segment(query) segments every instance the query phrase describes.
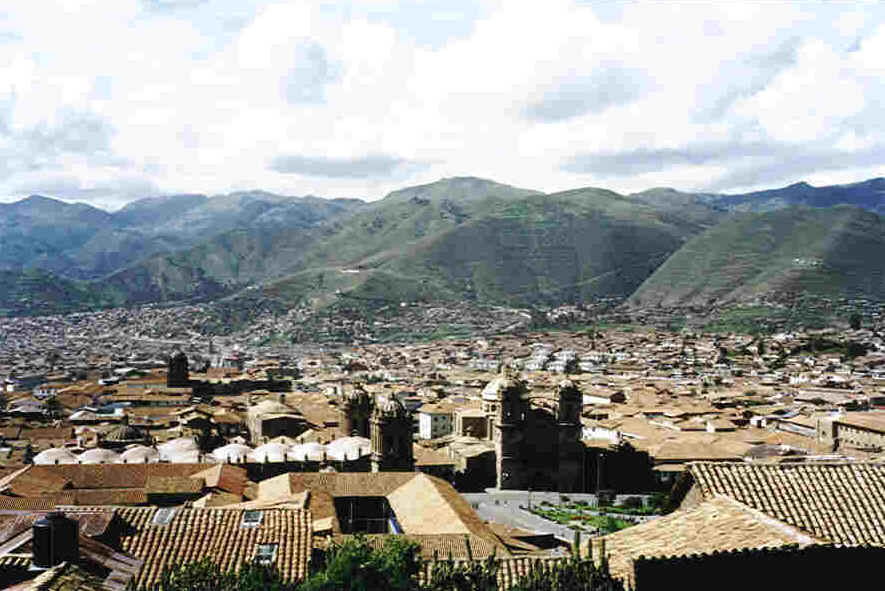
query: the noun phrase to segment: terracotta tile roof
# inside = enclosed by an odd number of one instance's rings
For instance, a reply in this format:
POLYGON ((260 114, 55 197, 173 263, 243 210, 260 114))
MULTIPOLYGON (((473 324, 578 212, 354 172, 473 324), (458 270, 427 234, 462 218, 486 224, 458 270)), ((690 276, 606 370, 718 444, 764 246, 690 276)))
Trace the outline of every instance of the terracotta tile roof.
MULTIPOLYGON (((77 520, 79 524, 79 531, 82 536, 95 537, 103 535, 107 530, 114 518, 115 511, 111 509, 88 510, 84 511, 71 508, 67 508, 64 513, 69 518, 77 520)), ((4 543, 19 534, 29 529, 39 519, 45 515, 46 511, 16 511, 0 515, 0 543, 4 543)))
MULTIPOLYGON (((80 489, 73 492, 73 501, 69 504, 76 505, 140 505, 147 504, 148 500, 145 489, 80 489)), ((66 504, 60 499, 58 504, 66 504)))
MULTIPOLYGON (((142 488, 146 486, 149 477, 186 477, 214 466, 214 464, 193 464, 153 463, 151 464, 69 464, 33 466, 26 474, 36 481, 52 483, 54 488, 42 492, 59 491, 59 483, 69 480, 71 488, 78 489, 125 488, 142 488)), ((18 483, 19 477, 13 483, 18 483)))
POLYGON ((289 480, 290 492, 294 493, 306 490, 317 489, 328 491, 333 497, 352 496, 386 496, 416 476, 416 472, 382 472, 378 473, 291 473, 286 475, 289 480))
POLYGON ((67 427, 54 427, 32 428, 23 428, 18 435, 19 439, 34 441, 43 439, 52 440, 66 440, 74 438, 74 429, 71 425, 67 427))
POLYGON ((144 589, 157 582, 164 567, 177 565, 209 557, 224 569, 237 568, 255 557, 260 543, 278 544, 275 566, 286 580, 299 580, 305 578, 312 545, 311 517, 309 511, 290 509, 265 509, 260 524, 255 527, 241 527, 244 510, 217 508, 177 508, 167 525, 153 525, 152 521, 158 509, 154 507, 116 509, 124 524, 121 536, 121 545, 124 552, 145 562, 135 579, 136 588, 144 589))
POLYGON ((727 496, 820 538, 844 545, 885 545, 885 465, 876 463, 826 463, 734 464, 701 462, 690 465, 690 472, 703 497, 708 499, 718 494, 727 496))
POLYGON ((717 496, 691 509, 683 509, 657 519, 599 538, 591 539, 595 557, 601 556, 603 540, 611 571, 614 576, 632 582, 633 572, 633 561, 640 556, 683 556, 693 554, 706 554, 719 551, 780 546, 791 544, 809 545, 822 542, 797 528, 781 522, 725 496, 717 496))
POLYGON ((466 500, 449 484, 441 479, 418 472, 384 472, 380 473, 291 473, 260 482, 260 501, 285 499, 289 496, 309 491, 308 506, 317 520, 335 516, 333 499, 339 497, 361 496, 386 497, 398 520, 406 534, 425 535, 454 534, 474 536, 497 548, 500 556, 510 555, 506 546, 478 516, 466 500))
POLYGON ((456 461, 448 457, 445 453, 422 446, 418 445, 413 445, 413 453, 416 466, 443 466, 454 465, 456 461))
POLYGON ((205 486, 211 488, 216 488, 235 495, 242 495, 248 481, 246 469, 228 464, 220 464, 193 474, 189 478, 202 478, 205 482, 205 486))
POLYGON ((203 479, 184 476, 154 476, 152 475, 147 478, 145 485, 145 492, 150 495, 153 494, 198 494, 203 491, 205 483, 203 479))
POLYGON ((44 495, 37 497, 17 497, 0 495, 0 511, 9 510, 52 510, 56 505, 63 504, 74 504, 75 499, 73 493, 59 493, 61 494, 44 495))
POLYGON ((62 474, 54 471, 39 470, 40 466, 33 466, 12 476, 5 483, 8 487, 7 493, 19 496, 34 496, 45 493, 55 493, 71 487, 71 481, 62 474))

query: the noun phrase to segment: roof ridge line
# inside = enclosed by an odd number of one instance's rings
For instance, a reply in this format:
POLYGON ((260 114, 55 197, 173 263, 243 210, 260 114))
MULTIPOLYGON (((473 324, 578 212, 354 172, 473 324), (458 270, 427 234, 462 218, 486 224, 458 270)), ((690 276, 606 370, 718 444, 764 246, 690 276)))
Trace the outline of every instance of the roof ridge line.
POLYGON ((706 502, 709 502, 715 499, 721 499, 750 514, 757 519, 766 524, 780 530, 782 532, 800 538, 804 538, 808 541, 797 541, 797 543, 808 545, 817 544, 832 544, 832 541, 816 537, 803 530, 774 517, 764 512, 749 506, 739 501, 728 495, 717 493, 713 493, 713 497, 706 502))

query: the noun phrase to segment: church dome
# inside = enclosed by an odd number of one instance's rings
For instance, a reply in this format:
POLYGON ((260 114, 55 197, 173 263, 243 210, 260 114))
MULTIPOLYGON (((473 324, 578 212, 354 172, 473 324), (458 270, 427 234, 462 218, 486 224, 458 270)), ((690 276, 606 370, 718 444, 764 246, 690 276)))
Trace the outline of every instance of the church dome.
POLYGON ((357 385, 353 389, 346 391, 343 395, 343 401, 348 402, 355 403, 366 402, 370 399, 370 395, 361 386, 357 385))
POLYGON ((524 383, 518 379, 504 375, 500 375, 488 383, 482 391, 481 395, 484 400, 491 401, 495 401, 513 396, 520 397, 525 393, 526 389, 524 383))
POLYGON ((582 399, 582 394, 574 382, 568 379, 564 379, 557 385, 557 391, 561 399, 567 397, 577 399, 582 399))
POLYGON ((408 416, 408 411, 400 400, 394 396, 388 396, 380 400, 378 404, 376 404, 376 411, 382 415, 390 417, 403 417, 408 416))

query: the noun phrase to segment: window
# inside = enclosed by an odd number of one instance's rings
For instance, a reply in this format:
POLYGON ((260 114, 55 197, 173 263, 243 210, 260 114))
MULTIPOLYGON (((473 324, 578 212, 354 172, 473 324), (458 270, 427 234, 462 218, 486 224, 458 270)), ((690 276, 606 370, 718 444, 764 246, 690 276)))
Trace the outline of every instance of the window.
POLYGON ((257 527, 261 524, 263 516, 263 512, 255 510, 248 510, 244 511, 242 519, 241 527, 245 528, 252 527, 257 527))
POLYGON ((270 565, 274 563, 276 559, 278 544, 274 543, 269 543, 265 544, 258 544, 255 557, 255 562, 264 565, 270 565))
POLYGON ((161 526, 165 526, 169 524, 174 516, 176 509, 175 507, 167 507, 165 508, 159 508, 154 515, 152 521, 152 525, 161 526))

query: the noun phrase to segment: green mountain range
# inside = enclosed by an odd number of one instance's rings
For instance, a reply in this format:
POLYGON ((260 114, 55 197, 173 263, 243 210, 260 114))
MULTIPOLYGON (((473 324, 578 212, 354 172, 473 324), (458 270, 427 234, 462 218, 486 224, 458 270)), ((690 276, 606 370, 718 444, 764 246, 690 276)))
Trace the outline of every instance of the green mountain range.
POLYGON ((630 298, 630 305, 641 306, 710 305, 716 303, 746 302, 758 297, 773 294, 787 295, 805 293, 833 297, 864 297, 881 300, 885 293, 885 223, 877 214, 852 206, 841 205, 827 208, 797 206, 761 213, 741 213, 727 219, 690 240, 654 272, 630 298))
POLYGON ((747 300, 772 291, 806 290, 822 294, 860 294, 877 299, 884 295, 878 258, 883 239, 878 212, 885 211, 885 179, 818 189, 802 183, 777 190, 740 195, 685 193, 662 187, 628 195, 593 187, 548 194, 472 177, 456 177, 396 191, 377 201, 289 197, 254 191, 217 196, 175 195, 139 200, 114 213, 36 196, 0 207, 0 313, 25 314, 176 300, 270 300, 283 307, 308 303, 318 307, 343 298, 371 305, 405 301, 465 300, 516 305, 552 305, 604 297, 628 298, 631 305, 690 305, 747 300))

